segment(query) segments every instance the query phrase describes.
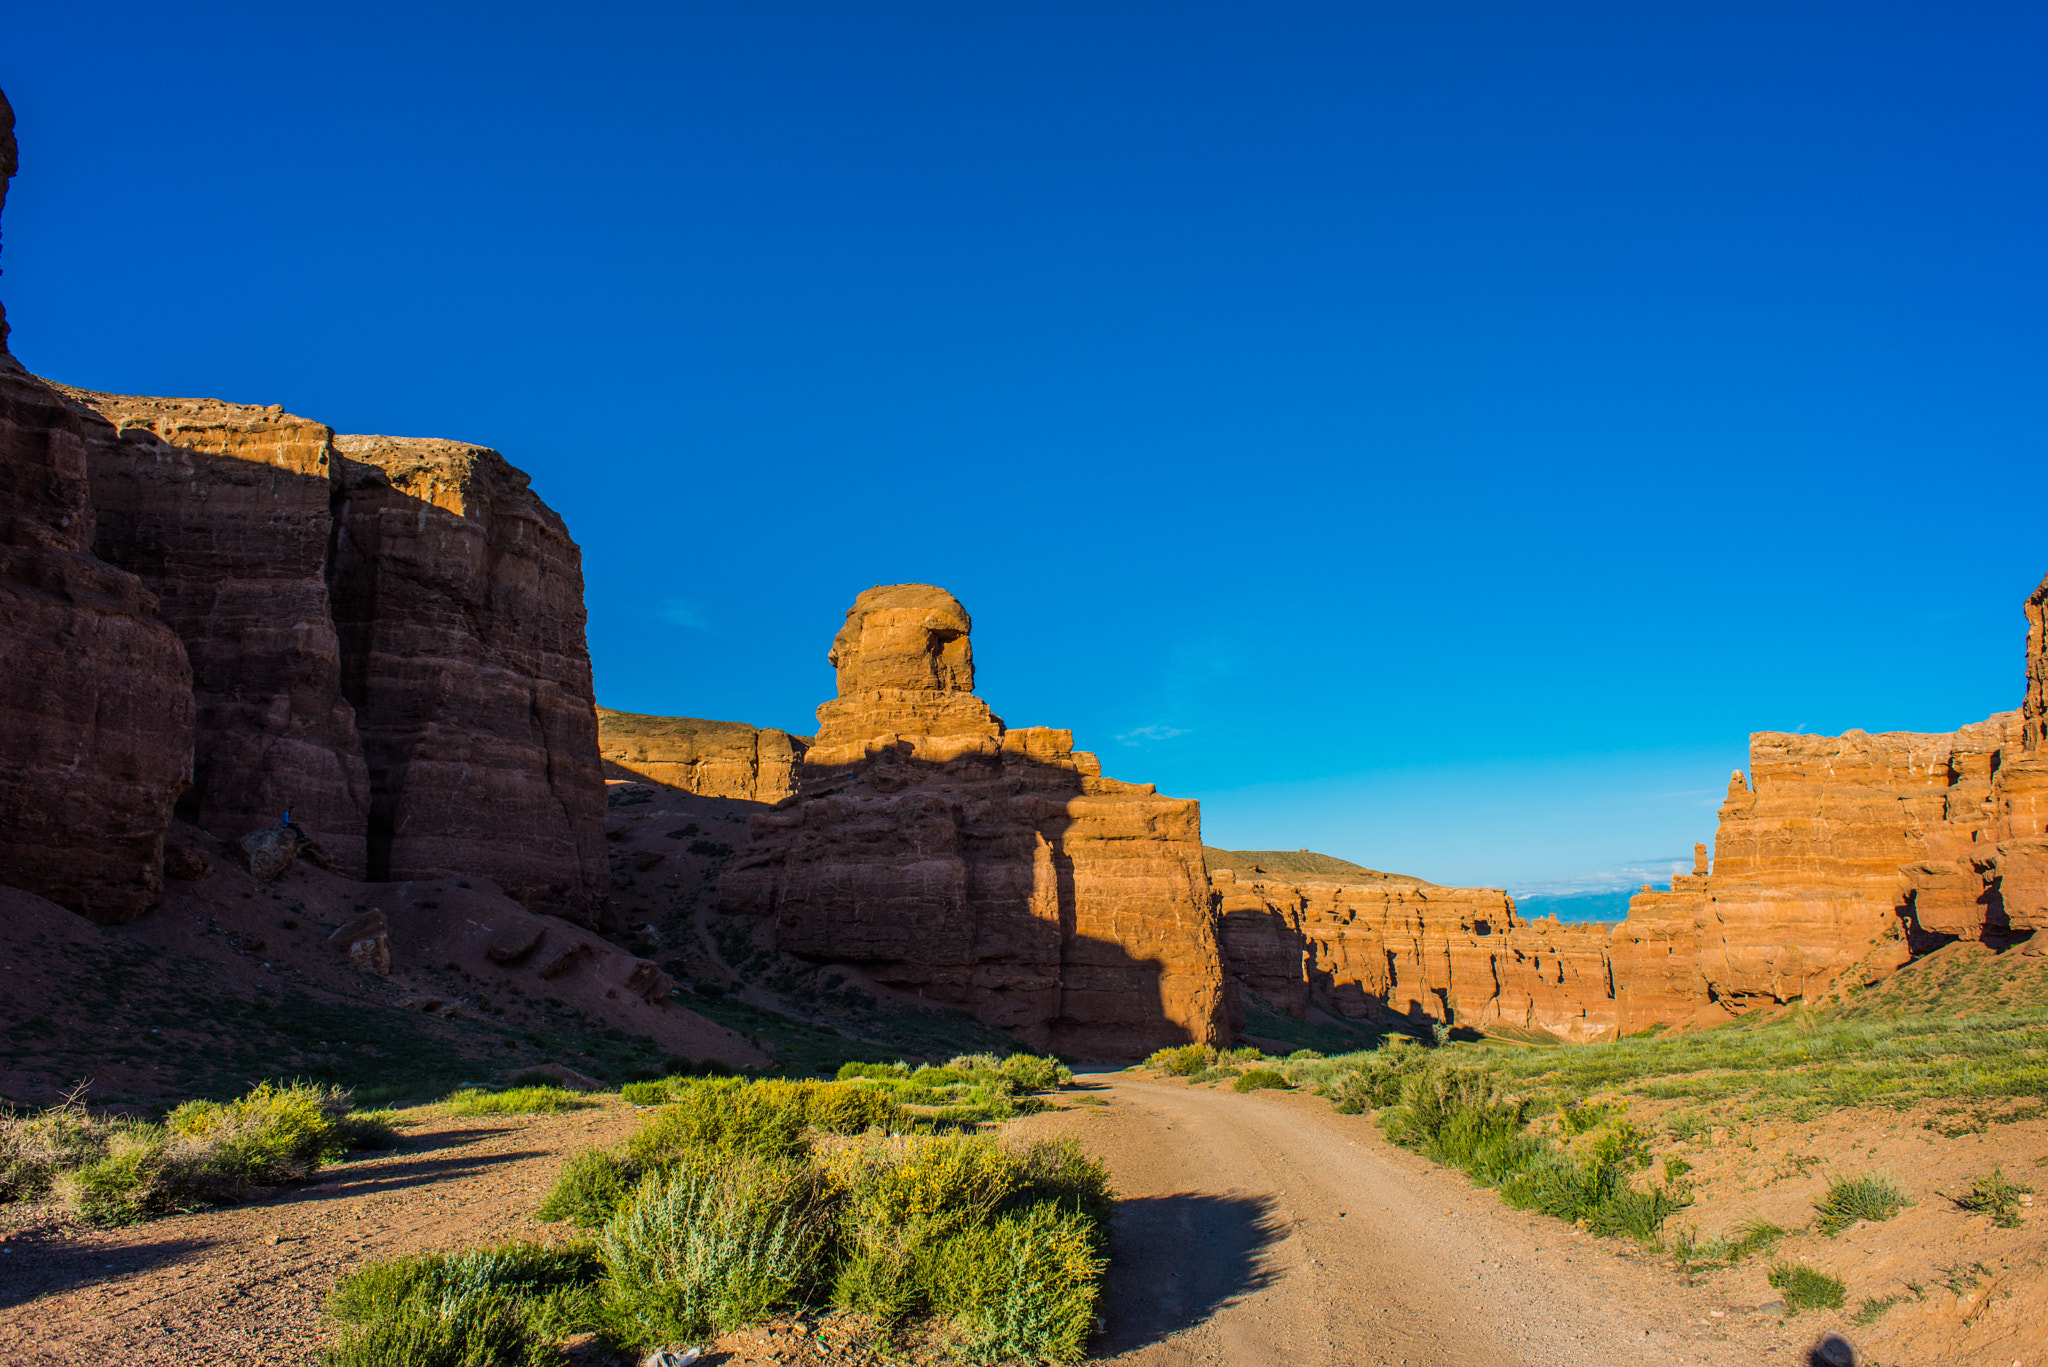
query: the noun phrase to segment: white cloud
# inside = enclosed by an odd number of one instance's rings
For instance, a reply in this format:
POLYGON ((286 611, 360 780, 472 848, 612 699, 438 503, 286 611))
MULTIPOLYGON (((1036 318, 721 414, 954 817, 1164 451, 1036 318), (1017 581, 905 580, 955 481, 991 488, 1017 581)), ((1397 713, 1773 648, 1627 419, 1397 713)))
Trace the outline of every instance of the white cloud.
POLYGON ((709 630, 710 621, 701 611, 685 600, 671 598, 664 601, 654 615, 672 625, 693 630, 709 630))
POLYGON ((1144 726, 1116 736, 1117 740, 1128 746, 1136 746, 1149 741, 1161 741, 1168 740, 1190 733, 1189 729, 1177 728, 1160 723, 1144 726))

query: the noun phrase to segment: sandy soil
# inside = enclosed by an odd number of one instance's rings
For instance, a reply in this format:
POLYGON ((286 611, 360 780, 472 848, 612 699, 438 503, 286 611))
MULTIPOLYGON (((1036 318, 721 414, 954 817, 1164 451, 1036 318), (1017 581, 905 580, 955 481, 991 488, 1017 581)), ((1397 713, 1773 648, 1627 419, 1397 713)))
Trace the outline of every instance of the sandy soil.
MULTIPOLYGON (((1688 1283, 1663 1260, 1502 1204, 1494 1194, 1383 1140, 1369 1119, 1336 1115, 1322 1100, 1297 1093, 1236 1094, 1128 1073, 1092 1073, 1050 1111, 1005 1126, 1013 1138, 1072 1132, 1108 1161, 1121 1199, 1097 1360, 1140 1367, 1234 1364, 1588 1367, 1637 1361, 1709 1364, 1802 1363, 1824 1330, 1864 1337, 1843 1315, 1819 1311, 1787 1319, 1759 1260, 1688 1283)), ((89 1231, 33 1219, 0 1233, 0 1360, 8 1363, 309 1364, 331 1333, 318 1308, 337 1277, 370 1258, 520 1238, 567 1238, 529 1215, 565 1159, 588 1146, 614 1143, 639 1121, 633 1109, 612 1102, 567 1116, 466 1120, 420 1111, 400 1150, 329 1170, 317 1184, 248 1205, 116 1231, 89 1231)), ((2030 1325, 2040 1247, 2032 1223, 1987 1280, 1887 1316, 1864 1347, 1884 1365, 2048 1362, 2030 1325)), ((1929 1222, 1949 1219, 1930 1199, 1893 1224, 1852 1230, 1803 1256, 1839 1272, 1868 1263, 1902 1277, 1946 1235, 1929 1222)), ((792 1324, 727 1337, 705 1361, 729 1367, 864 1361, 792 1324)))

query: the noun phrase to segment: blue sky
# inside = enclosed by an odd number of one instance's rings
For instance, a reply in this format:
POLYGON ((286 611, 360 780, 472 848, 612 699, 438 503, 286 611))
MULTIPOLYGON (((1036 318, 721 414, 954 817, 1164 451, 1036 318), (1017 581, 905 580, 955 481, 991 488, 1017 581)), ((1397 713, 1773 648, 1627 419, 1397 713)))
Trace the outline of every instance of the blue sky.
POLYGON ((2048 10, 2019 4, 950 4, 134 6, 77 2, 10 14, 0 68, 24 144, 0 261, 16 353, 37 372, 93 388, 277 403, 347 431, 449 436, 495 445, 529 472, 584 546, 599 700, 611 706, 805 728, 832 685, 824 650, 854 592, 909 579, 949 586, 974 613, 982 692, 1011 723, 1065 725, 1117 775, 1201 799, 1212 844, 1319 848, 1386 869, 1521 889, 1635 880, 1703 840, 1751 729, 1948 729, 2019 702, 2024 597, 2048 569, 2037 496, 2044 430, 2048 10))

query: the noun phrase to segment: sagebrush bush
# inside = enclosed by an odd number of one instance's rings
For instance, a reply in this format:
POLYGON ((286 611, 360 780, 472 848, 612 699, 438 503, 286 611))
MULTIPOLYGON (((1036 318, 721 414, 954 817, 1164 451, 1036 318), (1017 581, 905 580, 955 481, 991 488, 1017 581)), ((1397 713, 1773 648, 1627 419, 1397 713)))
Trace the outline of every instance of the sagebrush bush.
POLYGON ((452 1114, 459 1116, 554 1113, 583 1108, 595 1104, 577 1093, 558 1086, 522 1086, 495 1092, 477 1088, 461 1089, 451 1094, 443 1103, 452 1114))
POLYGON ((1246 1093, 1258 1090, 1279 1089, 1288 1089, 1291 1085, 1282 1073, 1271 1069, 1254 1069, 1237 1078, 1232 1085, 1233 1092, 1246 1093))
POLYGON ((829 1229, 821 1182, 813 1165, 797 1160, 725 1153, 712 1162, 687 1164, 647 1177, 605 1228, 597 1244, 605 1269, 603 1293, 608 1316, 636 1346, 651 1347, 688 1341, 755 1322, 802 1303, 823 1277, 829 1229))
POLYGON ((588 1245, 550 1246, 516 1243, 455 1254, 422 1254, 370 1264, 339 1282, 328 1300, 329 1313, 348 1324, 324 1356, 329 1367, 550 1367, 560 1360, 555 1346, 567 1335, 598 1326, 599 1310, 593 1285, 599 1266, 588 1245))
MULTIPOLYGON (((878 1132, 874 1117, 899 1115, 889 1089, 916 1077, 887 1073, 830 1084, 773 1081, 690 1083, 615 1151, 582 1154, 567 1164, 539 1214, 599 1229, 596 1273, 585 1266, 579 1291, 536 1294, 501 1277, 492 1293, 518 1310, 494 1318, 473 1307, 444 1325, 435 1321, 404 1267, 381 1274, 389 1285, 369 1298, 402 1307, 349 1337, 348 1367, 394 1367, 408 1359, 367 1357, 370 1330, 429 1355, 474 1342, 514 1363, 529 1345, 593 1320, 614 1340, 639 1348, 684 1343, 780 1314, 839 1307, 890 1325, 914 1316, 972 1360, 1077 1361, 1083 1354, 1096 1303, 1113 1197, 1105 1166, 1068 1137, 1012 1148, 978 1135, 878 1132), (851 1142, 815 1143, 814 1128, 866 1126, 851 1142)), ((970 1056, 928 1073, 987 1077, 985 1060, 970 1056)), ((337 1314, 351 1304, 338 1293, 337 1314)))
POLYGON ((1144 1066, 1175 1076, 1191 1076, 1213 1066, 1217 1058, 1216 1051, 1206 1045, 1192 1044, 1158 1050, 1147 1058, 1144 1066))
POLYGON ((308 1083, 262 1084, 232 1102, 194 1101, 177 1106, 160 1125, 127 1117, 94 1116, 76 1095, 40 1113, 0 1115, 0 1199, 29 1199, 49 1193, 90 1224, 118 1225, 240 1199, 253 1189, 299 1180, 363 1143, 388 1143, 392 1133, 384 1114, 350 1116, 346 1091, 308 1083))
POLYGON ((1084 1358, 1106 1260, 1099 1254, 1095 1233, 1083 1217, 1048 1205, 1036 1205, 968 1228, 938 1247, 933 1262, 934 1309, 948 1318, 969 1359, 991 1362, 1027 1360, 1069 1364, 1084 1358))
POLYGON ((1867 1174, 1859 1177, 1831 1179, 1827 1192, 1815 1203, 1817 1215, 1815 1226, 1821 1233, 1832 1236, 1860 1221, 1882 1222, 1893 1217, 1910 1202, 1904 1193, 1890 1177, 1878 1174, 1867 1174))

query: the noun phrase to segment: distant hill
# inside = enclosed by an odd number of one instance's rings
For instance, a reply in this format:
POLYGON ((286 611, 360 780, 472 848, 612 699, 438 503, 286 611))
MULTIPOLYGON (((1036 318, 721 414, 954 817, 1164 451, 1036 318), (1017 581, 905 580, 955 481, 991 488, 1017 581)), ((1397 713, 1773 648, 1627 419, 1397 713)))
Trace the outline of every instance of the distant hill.
POLYGON ((1308 875, 1356 881, 1385 881, 1421 884, 1427 880, 1374 870, 1343 859, 1306 850, 1284 851, 1233 851, 1204 846, 1203 851, 1208 868, 1279 874, 1308 875))
POLYGON ((1538 919, 1553 915, 1562 923, 1619 921, 1626 918, 1630 900, 1636 893, 1635 889, 1610 890, 1565 894, 1534 894, 1514 897, 1517 914, 1525 919, 1538 919))

